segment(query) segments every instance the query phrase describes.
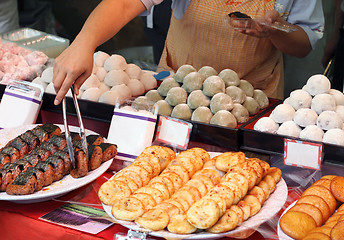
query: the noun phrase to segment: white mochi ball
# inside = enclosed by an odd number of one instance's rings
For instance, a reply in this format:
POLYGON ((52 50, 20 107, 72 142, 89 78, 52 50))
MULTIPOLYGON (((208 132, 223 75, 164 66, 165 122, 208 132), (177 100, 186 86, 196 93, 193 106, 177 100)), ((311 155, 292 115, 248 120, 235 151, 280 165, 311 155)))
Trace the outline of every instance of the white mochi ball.
POLYGON ((313 97, 313 99, 311 105, 311 109, 312 109, 317 112, 318 115, 324 111, 335 111, 336 107, 336 103, 334 98, 333 96, 329 94, 323 93, 324 94, 319 94, 313 97))
POLYGON ((92 74, 96 74, 97 70, 98 72, 98 67, 94 64, 93 63, 92 74))
POLYGON ((270 115, 271 118, 277 123, 282 123, 284 122, 293 120, 294 114, 295 114, 295 110, 291 105, 287 104, 279 104, 279 105, 275 107, 275 108, 270 115))
POLYGON ((98 102, 99 98, 102 94, 103 92, 98 88, 89 88, 85 90, 81 96, 81 99, 89 100, 91 101, 98 102))
POLYGON ((124 57, 120 55, 116 54, 112 54, 109 58, 108 57, 104 63, 104 67, 106 71, 116 70, 120 70, 124 71, 127 67, 127 63, 124 57))
POLYGON ((330 89, 329 94, 333 96, 335 100, 337 106, 338 105, 344 105, 344 96, 343 92, 340 91, 335 89, 330 89))
POLYGON ((339 114, 334 111, 324 111, 318 116, 317 121, 317 126, 321 127, 323 130, 327 130, 335 128, 342 128, 343 122, 343 121, 339 114))
POLYGON ((202 74, 205 78, 212 76, 218 75, 217 71, 212 67, 210 66, 205 66, 201 67, 198 71, 198 73, 202 74))
POLYGON ((336 113, 340 116, 343 121, 344 121, 344 106, 342 105, 338 105, 336 108, 336 113))
POLYGON ((246 99, 246 95, 244 91, 238 87, 236 86, 228 86, 225 91, 227 95, 229 95, 232 99, 234 103, 236 103, 243 104, 246 99))
POLYGON ((203 92, 206 96, 211 97, 220 92, 224 93, 225 91, 225 84, 223 80, 220 77, 216 76, 209 76, 211 77, 206 78, 203 83, 203 92))
POLYGON ((337 145, 344 146, 344 131, 341 129, 331 129, 327 131, 326 131, 323 137, 323 142, 337 145))
POLYGON ((172 107, 164 100, 159 100, 154 104, 154 108, 157 108, 158 109, 158 113, 159 115, 170 116, 172 112, 172 107))
POLYGON ((302 88, 306 91, 311 95, 314 96, 318 94, 327 93, 328 93, 331 87, 331 84, 329 79, 325 76, 321 74, 318 74, 311 76, 307 81, 306 85, 302 88))
POLYGON ((131 63, 129 64, 128 64, 126 69, 125 70, 125 71, 131 79, 140 79, 140 76, 142 71, 140 67, 135 64, 131 63))
POLYGON ((234 105, 231 97, 228 95, 224 93, 216 93, 211 99, 210 104, 210 108, 212 112, 214 114, 220 110, 225 110, 229 111, 233 109, 234 105))
POLYGON ((53 67, 48 67, 42 72, 41 76, 41 80, 46 83, 48 83, 52 82, 53 76, 53 67))
POLYGON ((232 86, 239 86, 240 82, 240 79, 237 73, 234 71, 230 69, 224 69, 217 75, 221 78, 222 78, 225 83, 226 88, 227 87, 232 86))
POLYGON ((241 79, 243 80, 240 80, 238 87, 242 89, 245 93, 247 96, 252 97, 253 97, 254 92, 254 88, 252 84, 249 81, 245 80, 241 79))
POLYGON ((315 125, 318 117, 318 115, 314 110, 307 108, 300 108, 295 112, 294 117, 293 119, 295 123, 302 127, 305 127, 309 125, 315 125))
POLYGON ((171 117, 172 117, 185 120, 190 120, 192 115, 192 111, 188 106, 187 104, 183 103, 175 106, 172 110, 171 117))
POLYGON ((310 108, 312 101, 312 96, 307 92, 301 89, 299 89, 292 91, 290 94, 289 100, 289 104, 296 110, 300 109, 301 108, 310 108))
POLYGON ((143 72, 141 75, 140 79, 139 79, 144 86, 145 90, 148 91, 157 87, 157 81, 154 76, 150 73, 146 72, 143 72))
POLYGON ((107 73, 108 72, 104 69, 106 68, 100 67, 98 67, 98 69, 96 73, 95 74, 101 82, 103 82, 105 77, 107 73))
POLYGON ((279 127, 279 125, 270 117, 262 117, 256 122, 254 126, 254 130, 264 132, 272 133, 276 133, 279 127))
POLYGON ((113 91, 109 90, 111 91, 104 92, 100 97, 98 101, 102 103, 110 104, 115 106, 117 103, 120 104, 124 103, 126 99, 124 97, 120 92, 116 90, 117 91, 113 91))
POLYGON ((211 111, 208 107, 202 106, 201 106, 197 108, 193 111, 191 118, 192 121, 195 121, 209 124, 211 119, 213 115, 211 111))
POLYGON ((297 138, 299 137, 301 130, 301 128, 293 121, 285 121, 287 122, 283 122, 279 128, 278 127, 277 134, 282 135, 284 135, 297 138))
MULTIPOLYGON (((45 89, 45 92, 50 94, 54 94, 55 96, 56 92, 52 81, 51 83, 49 83, 45 89)), ((66 95, 66 96, 71 97, 72 97, 72 94, 70 88, 69 90, 66 95)), ((80 96, 80 93, 79 94, 80 96)))
POLYGON ((156 102, 163 99, 159 93, 158 90, 154 89, 150 90, 144 95, 153 102, 156 102))
POLYGON ((290 103, 290 97, 286 97, 288 98, 284 99, 283 103, 286 104, 292 105, 290 103))
POLYGON ((100 82, 100 84, 98 88, 103 92, 101 93, 103 93, 110 90, 110 87, 105 84, 104 82, 100 82))
POLYGON ((137 96, 141 95, 145 93, 145 88, 144 86, 139 80, 135 79, 130 79, 127 85, 131 90, 132 94, 132 96, 137 96))
POLYGON ((110 70, 106 75, 104 79, 104 81, 107 85, 112 87, 113 86, 123 84, 128 84, 130 79, 128 75, 125 71, 121 70, 110 70))
POLYGON ((234 115, 228 111, 224 110, 220 110, 214 114, 210 121, 210 125, 211 124, 217 125, 225 127, 234 128, 237 126, 237 121, 234 115))
POLYGON ((249 119, 249 111, 242 105, 238 103, 234 103, 233 106, 234 104, 233 110, 232 108, 231 112, 235 117, 237 119, 237 123, 240 124, 248 121, 249 119))
POLYGON ((94 60, 94 64, 99 67, 103 67, 105 62, 110 56, 110 55, 102 51, 98 51, 96 52, 95 52, 93 56, 94 60))
POLYGON ((179 87, 174 87, 169 90, 165 99, 171 106, 175 106, 179 104, 183 104, 187 102, 187 93, 183 88, 179 87))
POLYGON ((174 87, 180 87, 179 83, 173 78, 171 77, 169 78, 167 78, 163 80, 157 90, 158 90, 158 91, 160 95, 165 97, 170 89, 174 87))
POLYGON ((202 88, 203 83, 206 78, 200 73, 198 72, 191 72, 184 77, 183 83, 181 87, 185 89, 188 93, 190 93, 195 90, 201 90, 202 88))
POLYGON ((177 70, 174 76, 172 77, 179 83, 183 83, 184 77, 191 72, 196 72, 196 70, 193 66, 188 64, 183 64, 185 65, 180 66, 177 70))
POLYGON ((259 106, 260 109, 264 109, 264 108, 268 107, 269 103, 269 100, 267 96, 263 91, 259 89, 255 89, 254 91, 253 98, 258 102, 259 106))
POLYGON ((100 82, 97 76, 93 74, 91 74, 81 86, 80 88, 81 90, 85 90, 89 88, 98 88, 100 84, 100 82))
POLYGON ((131 98, 132 96, 132 92, 130 88, 127 85, 123 84, 119 84, 121 85, 116 85, 111 88, 111 91, 116 91, 120 92, 123 96, 124 100, 125 98, 126 100, 131 98))
POLYGON ((317 141, 321 142, 323 139, 324 131, 319 127, 315 125, 308 125, 307 127, 303 129, 300 133, 300 138, 308 140, 317 141))
POLYGON ((130 106, 126 105, 125 106, 121 106, 120 109, 123 110, 129 111, 132 112, 136 112, 138 111, 134 108, 130 106))

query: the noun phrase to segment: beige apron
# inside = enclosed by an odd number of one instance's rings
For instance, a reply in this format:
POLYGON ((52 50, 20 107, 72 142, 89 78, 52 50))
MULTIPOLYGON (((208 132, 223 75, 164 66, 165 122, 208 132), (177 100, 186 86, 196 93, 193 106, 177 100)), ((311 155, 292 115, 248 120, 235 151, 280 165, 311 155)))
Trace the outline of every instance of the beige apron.
POLYGON ((172 69, 176 71, 179 67, 185 64, 191 64, 197 69, 206 66, 214 67, 218 72, 228 68, 236 71, 241 79, 248 80, 255 88, 262 89, 270 97, 283 99, 283 74, 282 70, 283 65, 282 54, 272 45, 271 41, 265 38, 259 38, 253 37, 234 31, 224 19, 227 14, 234 11, 239 11, 247 14, 254 18, 264 16, 266 11, 274 9, 274 0, 192 0, 184 16, 179 21, 172 16, 169 30, 166 41, 164 50, 160 60, 159 66, 168 69, 172 69))

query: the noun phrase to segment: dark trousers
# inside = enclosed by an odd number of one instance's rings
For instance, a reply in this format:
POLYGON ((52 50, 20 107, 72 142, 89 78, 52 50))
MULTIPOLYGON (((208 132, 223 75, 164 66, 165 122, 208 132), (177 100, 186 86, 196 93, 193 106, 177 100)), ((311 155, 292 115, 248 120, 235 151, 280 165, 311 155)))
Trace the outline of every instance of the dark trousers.
POLYGON ((171 13, 171 6, 172 0, 164 0, 161 4, 154 6, 153 15, 153 27, 151 28, 147 27, 147 17, 143 16, 142 18, 144 25, 144 32, 146 37, 153 47, 154 61, 157 65, 159 63, 162 52, 163 51, 167 34, 170 23, 171 13))
POLYGON ((344 29, 340 29, 340 35, 334 59, 332 73, 332 88, 339 90, 343 92, 344 72, 344 29))

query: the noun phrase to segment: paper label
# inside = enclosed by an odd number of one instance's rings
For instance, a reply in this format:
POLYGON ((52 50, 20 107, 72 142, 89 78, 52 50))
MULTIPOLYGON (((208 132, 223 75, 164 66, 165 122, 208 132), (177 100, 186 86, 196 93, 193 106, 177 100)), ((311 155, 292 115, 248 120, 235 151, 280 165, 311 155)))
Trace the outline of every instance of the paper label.
POLYGON ((321 170, 321 165, 323 153, 323 145, 321 144, 303 141, 292 140, 290 139, 284 139, 284 164, 294 166, 305 168, 317 170, 321 170))
POLYGON ((172 146, 183 150, 186 150, 188 146, 189 141, 192 128, 192 124, 182 120, 168 117, 164 116, 160 116, 159 120, 158 127, 156 134, 156 138, 155 140, 172 146))

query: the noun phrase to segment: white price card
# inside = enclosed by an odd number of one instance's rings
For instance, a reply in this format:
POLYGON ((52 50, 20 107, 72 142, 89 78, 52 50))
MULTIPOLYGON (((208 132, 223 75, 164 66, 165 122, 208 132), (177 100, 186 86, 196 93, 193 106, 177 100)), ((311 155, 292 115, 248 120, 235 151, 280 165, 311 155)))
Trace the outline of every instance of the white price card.
POLYGON ((160 116, 159 119, 158 126, 156 134, 156 141, 164 143, 183 150, 186 150, 188 145, 192 128, 192 124, 182 120, 168 117, 164 116, 160 116))
POLYGON ((321 170, 321 165, 323 154, 323 145, 319 143, 315 143, 303 141, 294 140, 290 139, 284 139, 284 162, 286 165, 290 165, 305 168, 317 170, 321 170))

